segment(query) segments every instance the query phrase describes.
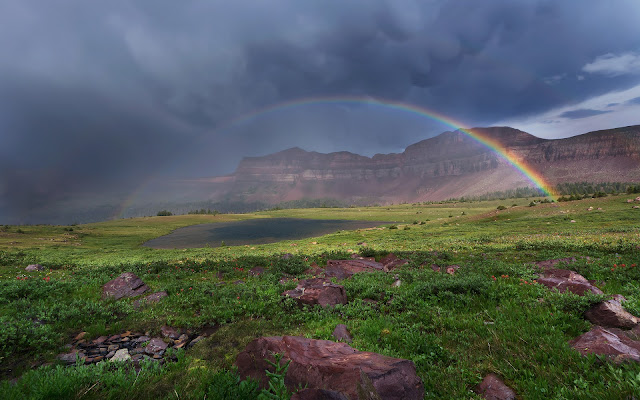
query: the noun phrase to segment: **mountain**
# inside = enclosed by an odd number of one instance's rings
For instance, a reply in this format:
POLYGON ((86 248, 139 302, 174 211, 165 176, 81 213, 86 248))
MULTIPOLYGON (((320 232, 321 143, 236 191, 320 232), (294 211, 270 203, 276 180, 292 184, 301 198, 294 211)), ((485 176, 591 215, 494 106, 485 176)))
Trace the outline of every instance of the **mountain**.
MULTIPOLYGON (((462 131, 449 131, 409 146, 400 154, 378 154, 368 157, 344 151, 326 154, 306 151, 297 147, 261 157, 247 157, 242 160, 234 173, 228 176, 189 181, 190 192, 206 193, 208 199, 229 201, 274 203, 302 199, 332 198, 348 201, 361 201, 384 202, 440 200, 455 197, 470 196, 534 185, 508 161, 493 150, 462 131)), ((588 133, 563 139, 543 139, 510 127, 473 128, 472 132, 494 143, 518 163, 539 174, 552 185, 570 182, 640 182, 640 125, 588 133)))

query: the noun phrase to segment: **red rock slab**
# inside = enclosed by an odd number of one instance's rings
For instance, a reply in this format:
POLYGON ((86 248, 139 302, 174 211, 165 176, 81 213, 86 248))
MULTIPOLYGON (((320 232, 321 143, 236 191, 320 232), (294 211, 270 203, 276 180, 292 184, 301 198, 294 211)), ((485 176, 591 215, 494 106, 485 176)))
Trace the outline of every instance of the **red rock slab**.
POLYGON ((318 340, 288 336, 262 337, 253 341, 237 356, 236 363, 240 376, 253 378, 259 381, 264 388, 268 383, 268 378, 265 373, 266 369, 272 370, 266 359, 273 361, 273 353, 283 354, 283 362, 291 360, 285 377, 285 384, 291 389, 301 386, 311 389, 325 389, 341 393, 352 399, 357 399, 357 388, 361 381, 361 372, 367 375, 382 400, 405 400, 422 399, 424 394, 423 384, 416 374, 414 365, 412 361, 384 356, 376 353, 358 351, 346 344, 323 340, 318 340))
POLYGON ((352 342, 352 338, 345 324, 338 324, 331 335, 338 341, 342 341, 347 343, 351 343, 352 342))
POLYGON ((113 297, 117 300, 126 297, 134 297, 142 294, 150 288, 138 277, 134 274, 129 272, 125 272, 118 277, 106 283, 103 287, 103 297, 113 297))
POLYGON ((606 329, 599 326, 593 326, 591 330, 577 337, 569 342, 570 346, 578 351, 583 355, 592 354, 604 355, 610 358, 617 363, 629 360, 640 362, 640 342, 631 339, 626 335, 619 331, 606 329))
POLYGON ((152 338, 149 342, 145 348, 145 352, 148 354, 153 355, 162 355, 168 346, 168 344, 158 338, 152 338))
POLYGON ((570 264, 576 261, 575 257, 569 257, 565 258, 553 259, 535 262, 536 265, 541 268, 544 269, 552 268, 558 264, 562 263, 565 264, 570 264))
POLYGON ((334 277, 340 280, 346 279, 357 273, 368 272, 373 272, 384 271, 384 265, 374 261, 366 260, 352 259, 350 260, 327 260, 327 266, 324 272, 326 277, 334 277))
POLYGON ((250 271, 249 269, 249 275, 254 276, 259 276, 265 273, 266 272, 265 268, 260 266, 255 266, 257 267, 253 267, 250 271))
POLYGON ((547 269, 537 280, 537 282, 551 289, 557 289, 560 293, 569 292, 581 295, 590 292, 596 294, 604 294, 601 290, 591 284, 586 278, 574 271, 558 269, 547 269))
POLYGON ((179 338, 181 333, 181 329, 172 327, 165 325, 164 324, 161 328, 161 333, 163 337, 168 338, 175 340, 179 338))
POLYGON ((291 396, 291 400, 349 400, 346 396, 341 393, 329 390, 319 389, 304 389, 296 393, 291 396))
POLYGON ((616 299, 611 299, 597 304, 587 311, 585 313, 585 317, 592 323, 603 327, 629 329, 635 327, 639 322, 638 318, 626 311, 622 306, 620 301, 616 299))
POLYGON ((516 400, 516 393, 509 387, 495 374, 491 373, 486 376, 481 383, 477 385, 474 391, 485 399, 490 400, 516 400))
POLYGON ((390 271, 400 266, 405 265, 409 263, 409 261, 405 259, 400 259, 392 253, 390 253, 382 259, 380 261, 381 265, 382 263, 385 271, 390 271))
POLYGON ((283 296, 288 296, 294 298, 300 305, 319 305, 323 307, 332 306, 339 304, 347 304, 347 299, 346 292, 343 286, 332 283, 329 279, 323 278, 315 278, 311 279, 301 280, 296 288, 282 293, 283 296))

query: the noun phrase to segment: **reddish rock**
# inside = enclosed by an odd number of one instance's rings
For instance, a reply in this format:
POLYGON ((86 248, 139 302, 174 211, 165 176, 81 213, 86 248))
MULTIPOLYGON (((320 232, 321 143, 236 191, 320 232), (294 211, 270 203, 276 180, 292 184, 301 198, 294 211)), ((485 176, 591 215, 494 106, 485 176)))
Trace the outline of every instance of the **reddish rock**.
POLYGON ((586 278, 574 271, 558 269, 547 269, 537 280, 537 282, 551 289, 556 288, 559 292, 563 293, 568 291, 579 295, 583 295, 588 292, 599 294, 603 293, 601 290, 591 284, 586 278))
POLYGON ((334 330, 332 334, 332 335, 337 341, 341 341, 345 342, 350 343, 352 342, 352 338, 345 324, 338 324, 334 330))
POLYGON ((481 383, 477 385, 474 391, 485 399, 490 400, 516 400, 516 393, 509 387, 495 374, 491 373, 486 376, 481 383))
POLYGON ((607 356, 617 363, 629 360, 640 361, 640 342, 633 340, 622 332, 614 329, 606 329, 599 326, 593 326, 591 330, 570 341, 569 344, 583 355, 590 354, 595 354, 607 356))
POLYGON ((93 343, 97 345, 99 345, 105 342, 108 338, 107 336, 101 336, 93 340, 93 343))
POLYGON ((256 266, 249 271, 249 275, 254 276, 259 276, 265 273, 266 269, 260 266, 256 266))
POLYGON ((164 324, 161 328, 161 333, 163 337, 168 338, 175 340, 179 338, 180 336, 180 329, 175 328, 165 325, 164 324))
POLYGON ((616 328, 630 329, 634 327, 638 324, 639 320, 623 308, 619 300, 615 299, 612 299, 593 306, 592 308, 585 312, 585 317, 592 323, 603 327, 616 328))
POLYGON ((304 389, 296 393, 291 396, 291 400, 349 400, 346 396, 341 393, 329 390, 321 389, 304 389))
POLYGON ((316 340, 299 337, 285 336, 281 337, 261 337, 251 342, 237 358, 236 365, 241 376, 255 378, 266 388, 268 380, 264 370, 272 368, 265 359, 273 361, 273 353, 283 354, 283 362, 291 360, 285 378, 285 384, 291 389, 301 386, 311 389, 323 389, 339 392, 353 399, 358 399, 357 388, 361 382, 361 371, 369 378, 382 400, 422 399, 424 394, 422 383, 416 374, 414 363, 408 360, 393 358, 374 353, 357 351, 346 344, 323 340, 316 340))
POLYGON ((85 358, 85 353, 77 351, 71 351, 71 352, 63 354, 58 355, 57 358, 62 361, 68 364, 75 364, 78 357, 82 362, 83 362, 85 358))
MULTIPOLYGON (((461 267, 458 265, 451 265, 446 267, 445 266, 444 270, 447 274, 452 275, 456 274, 454 273, 461 267)), ((440 272, 441 271, 441 267, 440 266, 436 264, 432 264, 431 266, 432 270, 436 272, 440 272)))
POLYGON ((115 279, 106 283, 103 287, 103 297, 114 297, 116 300, 125 297, 134 297, 142 294, 150 288, 138 277, 134 274, 129 272, 125 272, 115 279))
POLYGON ((134 301, 133 304, 134 308, 138 308, 143 305, 148 304, 158 303, 161 299, 168 296, 167 292, 165 291, 159 291, 161 292, 156 292, 146 296, 144 298, 134 301))
POLYGON ((567 258, 563 258, 546 260, 542 261, 535 262, 535 264, 539 267, 543 269, 553 268, 554 267, 558 264, 560 263, 567 264, 567 265, 575 262, 576 261, 575 257, 569 257, 567 258))
POLYGON ((286 291, 281 295, 289 296, 297 300, 299 304, 314 305, 318 304, 323 307, 329 306, 333 306, 337 304, 347 304, 346 292, 343 286, 332 283, 330 280, 322 278, 301 280, 296 288, 292 290, 286 291))
POLYGON ((405 265, 409 263, 409 261, 405 259, 400 259, 392 253, 390 253, 382 259, 381 258, 380 262, 384 267, 384 271, 389 271, 400 266, 405 265))
POLYGON ((305 270, 304 274, 314 276, 320 276, 324 271, 323 269, 318 266, 314 261, 307 270, 305 270))
POLYGON ((149 342, 145 348, 145 352, 148 354, 153 355, 162 355, 168 346, 168 344, 158 338, 154 338, 149 341, 149 342))
POLYGON ((40 271, 44 270, 44 267, 42 265, 38 264, 31 264, 26 267, 25 266, 25 271, 33 272, 34 271, 40 271))
POLYGON ((384 265, 375 261, 365 260, 355 260, 328 260, 327 265, 324 272, 326 277, 334 277, 340 280, 349 278, 356 273, 367 272, 375 272, 384 270, 384 265))

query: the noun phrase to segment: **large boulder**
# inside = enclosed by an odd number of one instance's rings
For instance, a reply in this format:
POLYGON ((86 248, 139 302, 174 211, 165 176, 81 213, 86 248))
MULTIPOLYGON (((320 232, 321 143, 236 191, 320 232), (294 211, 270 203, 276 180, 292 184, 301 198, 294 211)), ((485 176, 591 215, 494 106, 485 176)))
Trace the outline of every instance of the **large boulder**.
POLYGON ((567 291, 581 296, 589 292, 596 294, 602 294, 603 292, 599 289, 591 284, 586 278, 574 271, 559 269, 546 269, 537 280, 537 282, 551 289, 556 289, 562 293, 567 292, 567 291))
POLYGON ((625 310, 618 299, 611 299, 597 304, 587 311, 585 313, 585 317, 594 324, 605 327, 616 328, 630 329, 636 326, 639 322, 638 318, 634 316, 625 310))
POLYGON ((332 283, 329 279, 323 278, 313 278, 299 281, 298 286, 292 290, 286 291, 281 295, 292 297, 301 305, 319 305, 323 307, 332 306, 339 304, 347 304, 347 299, 346 292, 343 286, 332 283))
POLYGON ((36 271, 40 271, 44 270, 44 267, 42 265, 38 264, 31 264, 26 267, 25 266, 25 271, 31 272, 36 271))
POLYGON ((569 344, 583 355, 591 354, 595 354, 607 356, 617 363, 630 360, 638 362, 640 359, 640 342, 630 339, 624 332, 613 329, 606 329, 599 326, 593 326, 591 330, 570 341, 569 344))
POLYGON ((328 260, 324 272, 326 277, 334 277, 340 280, 346 279, 357 273, 366 272, 375 272, 384 271, 384 264, 374 261, 363 259, 353 259, 349 260, 328 260))
POLYGON ((508 386, 495 374, 491 373, 486 376, 481 383, 477 385, 474 391, 487 400, 516 400, 516 393, 508 386))
POLYGON ((103 297, 114 297, 116 300, 124 297, 134 297, 142 294, 150 288, 138 277, 134 274, 127 271, 116 278, 106 283, 103 287, 103 297))
POLYGON ((238 355, 236 362, 239 374, 243 377, 250 377, 259 381, 264 388, 268 385, 268 378, 264 371, 273 369, 266 360, 274 361, 273 353, 277 353, 283 356, 281 362, 290 362, 285 378, 285 384, 291 389, 301 386, 311 389, 324 389, 341 393, 352 399, 358 399, 358 387, 363 387, 361 372, 369 379, 382 400, 422 399, 424 394, 423 384, 416 374, 415 367, 412 361, 394 358, 374 353, 357 351, 346 344, 323 340, 318 340, 288 336, 277 337, 261 337, 251 342, 242 353, 238 355))

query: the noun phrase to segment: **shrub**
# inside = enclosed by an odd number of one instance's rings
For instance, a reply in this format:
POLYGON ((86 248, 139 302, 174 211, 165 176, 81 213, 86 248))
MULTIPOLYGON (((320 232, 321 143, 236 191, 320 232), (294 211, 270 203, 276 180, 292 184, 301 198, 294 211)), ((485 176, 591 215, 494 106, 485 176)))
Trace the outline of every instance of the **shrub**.
POLYGON ((173 215, 170 211, 164 210, 160 210, 162 211, 158 211, 157 216, 171 216, 173 215))
POLYGON ((499 205, 497 208, 497 210, 503 210, 507 209, 507 207, 503 205, 499 205))

